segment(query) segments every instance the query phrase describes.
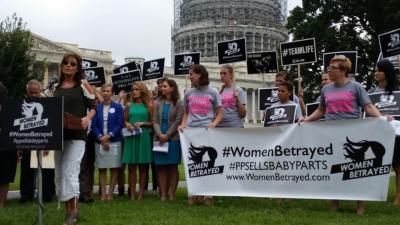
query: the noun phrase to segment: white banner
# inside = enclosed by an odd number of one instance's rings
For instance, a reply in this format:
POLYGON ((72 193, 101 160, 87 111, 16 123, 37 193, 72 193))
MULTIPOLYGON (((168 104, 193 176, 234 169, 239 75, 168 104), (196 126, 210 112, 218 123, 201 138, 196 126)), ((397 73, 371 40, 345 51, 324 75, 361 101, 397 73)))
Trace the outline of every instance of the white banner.
POLYGON ((367 119, 301 123, 301 127, 295 124, 266 128, 244 128, 186 129, 180 134, 188 191, 191 195, 268 197, 283 198, 361 200, 386 201, 388 189, 395 136, 395 132, 393 126, 383 118, 371 118, 367 119))

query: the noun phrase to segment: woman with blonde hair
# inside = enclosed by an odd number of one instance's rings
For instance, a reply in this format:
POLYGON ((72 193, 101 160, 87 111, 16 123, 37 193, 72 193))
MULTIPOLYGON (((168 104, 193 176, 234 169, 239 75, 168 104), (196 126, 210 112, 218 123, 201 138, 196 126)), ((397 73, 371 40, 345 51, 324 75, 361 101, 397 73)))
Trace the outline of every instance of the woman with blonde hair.
POLYGON ((101 193, 101 200, 113 200, 113 192, 117 181, 118 171, 122 164, 121 160, 122 158, 122 137, 121 133, 124 123, 124 113, 121 105, 112 101, 113 94, 115 93, 111 84, 103 84, 100 91, 103 99, 103 102, 97 106, 97 112, 98 112, 92 121, 92 129, 96 138, 95 151, 96 164, 99 170, 100 185, 101 193), (110 168, 111 174, 111 181, 108 195, 106 195, 106 174, 107 168, 110 168))
POLYGON ((140 201, 143 197, 144 190, 147 177, 146 169, 146 165, 152 163, 152 156, 151 141, 148 129, 152 127, 153 113, 154 108, 152 103, 150 101, 148 89, 143 82, 138 81, 133 83, 131 97, 133 102, 126 104, 124 119, 126 128, 130 131, 141 129, 141 135, 129 136, 125 138, 124 152, 122 162, 128 164, 129 178, 129 186, 132 200, 135 200, 136 175, 137 167, 139 168, 139 193, 138 198, 140 201))

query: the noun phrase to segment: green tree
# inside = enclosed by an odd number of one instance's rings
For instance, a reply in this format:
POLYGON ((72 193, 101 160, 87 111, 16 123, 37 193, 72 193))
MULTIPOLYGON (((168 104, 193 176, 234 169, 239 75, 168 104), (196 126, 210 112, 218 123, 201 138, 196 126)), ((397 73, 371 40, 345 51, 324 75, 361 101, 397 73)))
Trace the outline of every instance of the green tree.
MULTIPOLYGON (((399 0, 302 0, 302 7, 296 7, 290 13, 286 27, 295 40, 310 38, 315 38, 318 62, 313 64, 301 65, 302 86, 305 91, 305 102, 312 102, 318 94, 320 87, 323 60, 322 57, 324 52, 344 51, 354 50, 358 50, 358 63, 356 80, 362 84, 368 89, 372 86, 374 81, 372 71, 380 52, 378 35, 400 27, 400 19, 399 0)), ((297 78, 297 67, 290 67, 290 74, 292 78, 297 78)))
POLYGON ((36 55, 32 53, 31 49, 34 45, 34 40, 30 31, 26 27, 26 23, 23 23, 22 18, 17 17, 14 13, 11 18, 7 17, 8 18, 0 23, 0 80, 7 88, 10 97, 23 97, 26 92, 26 85, 31 79, 35 79, 39 81, 43 80, 44 73, 48 66, 46 60, 40 62, 36 62, 36 55))

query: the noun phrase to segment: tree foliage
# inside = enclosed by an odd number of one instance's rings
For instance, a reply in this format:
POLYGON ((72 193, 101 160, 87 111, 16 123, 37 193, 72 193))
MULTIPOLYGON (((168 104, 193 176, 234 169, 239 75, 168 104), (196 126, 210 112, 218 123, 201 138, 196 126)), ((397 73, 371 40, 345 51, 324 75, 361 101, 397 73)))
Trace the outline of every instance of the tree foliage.
MULTIPOLYGON (((324 52, 347 51, 358 50, 358 63, 356 80, 361 83, 368 89, 371 87, 374 81, 372 70, 380 53, 378 35, 395 29, 400 28, 400 19, 399 0, 303 0, 302 7, 296 7, 290 13, 286 27, 295 40, 310 38, 315 38, 318 62, 313 64, 301 65, 302 82, 302 86, 305 91, 305 98, 306 102, 310 102, 316 97, 315 90, 319 90, 320 86, 323 62, 322 56, 324 52)), ((292 67, 290 70, 291 77, 297 77, 297 68, 292 67)))
POLYGON ((47 68, 48 64, 45 60, 40 62, 36 62, 36 55, 32 53, 31 49, 34 45, 34 40, 30 31, 26 29, 26 23, 22 22, 22 18, 18 18, 16 14, 13 14, 11 18, 9 17, 4 21, 0 23, 0 80, 7 89, 10 97, 23 97, 26 92, 26 85, 31 79, 35 79, 39 81, 43 80, 44 73, 47 68))

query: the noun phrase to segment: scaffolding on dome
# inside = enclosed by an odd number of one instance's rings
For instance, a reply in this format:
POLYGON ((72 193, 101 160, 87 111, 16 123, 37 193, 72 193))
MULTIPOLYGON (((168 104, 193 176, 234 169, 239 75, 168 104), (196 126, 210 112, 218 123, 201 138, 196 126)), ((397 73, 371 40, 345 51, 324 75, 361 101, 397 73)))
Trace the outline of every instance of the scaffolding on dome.
POLYGON ((201 52, 202 56, 202 61, 216 61, 217 51, 217 42, 237 38, 246 37, 247 47, 247 52, 275 50, 279 43, 288 40, 288 35, 285 27, 287 16, 287 0, 186 0, 174 0, 174 22, 172 28, 172 38, 171 47, 172 61, 174 54, 189 52, 201 52))

